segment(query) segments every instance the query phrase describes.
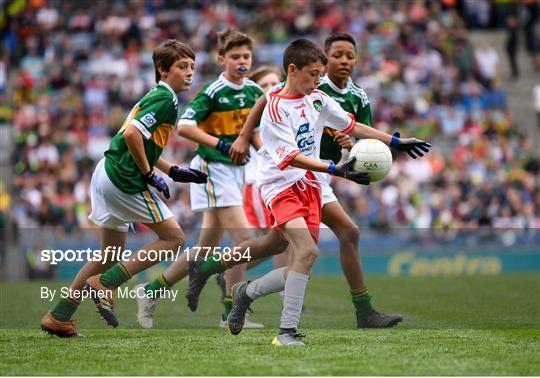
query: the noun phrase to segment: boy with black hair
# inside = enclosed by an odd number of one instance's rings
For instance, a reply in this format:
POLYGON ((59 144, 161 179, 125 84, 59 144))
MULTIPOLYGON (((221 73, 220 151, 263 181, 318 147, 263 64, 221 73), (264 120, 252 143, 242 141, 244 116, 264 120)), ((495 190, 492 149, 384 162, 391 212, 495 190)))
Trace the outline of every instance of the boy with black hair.
POLYGON ((357 137, 378 139, 399 150, 406 151, 413 156, 427 152, 430 144, 414 138, 401 139, 396 135, 392 136, 356 122, 353 116, 342 109, 338 103, 323 92, 317 89, 327 61, 326 54, 311 41, 301 38, 290 43, 283 54, 284 68, 287 73, 287 81, 284 87, 271 93, 262 117, 261 126, 263 165, 259 171, 257 181, 266 204, 270 209, 274 223, 273 228, 292 246, 292 258, 288 268, 275 269, 261 278, 250 283, 241 282, 233 286, 233 308, 226 322, 231 334, 238 334, 242 330, 246 312, 252 301, 262 296, 284 289, 284 302, 279 333, 271 343, 276 346, 303 346, 302 337, 297 331, 305 291, 312 267, 318 253, 317 244, 322 213, 321 184, 313 172, 321 172, 346 178, 360 184, 369 184, 369 177, 364 173, 353 171, 354 157, 343 164, 326 163, 319 160, 321 136, 325 125, 337 130, 357 137))

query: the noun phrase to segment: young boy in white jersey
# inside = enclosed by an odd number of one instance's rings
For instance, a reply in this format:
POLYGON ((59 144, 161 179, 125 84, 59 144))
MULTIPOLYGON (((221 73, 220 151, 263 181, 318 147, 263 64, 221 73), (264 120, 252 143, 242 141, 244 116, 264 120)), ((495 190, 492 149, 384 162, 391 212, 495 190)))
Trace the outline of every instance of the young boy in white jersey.
POLYGON ((429 144, 413 138, 401 139, 355 122, 353 116, 343 110, 336 101, 317 89, 327 61, 326 54, 310 41, 301 38, 289 44, 284 54, 284 67, 287 72, 287 82, 282 90, 270 94, 270 99, 264 111, 260 130, 263 143, 263 165, 258 173, 258 184, 265 202, 271 211, 275 229, 288 241, 292 248, 292 258, 288 268, 277 269, 250 283, 242 282, 233 286, 233 308, 227 320, 229 331, 237 335, 242 329, 246 311, 255 298, 285 289, 284 302, 279 333, 271 343, 276 346, 303 346, 302 337, 296 330, 300 316, 304 294, 312 267, 318 253, 317 243, 322 209, 320 184, 313 172, 322 172, 346 178, 361 184, 369 184, 368 176, 352 169, 354 158, 340 165, 321 162, 319 158, 320 140, 325 125, 360 138, 376 138, 400 150, 415 151, 419 148, 427 152, 429 144))
POLYGON ((193 76, 195 55, 189 46, 174 40, 168 40, 157 46, 153 53, 157 86, 151 90, 135 105, 119 131, 112 140, 109 148, 93 173, 91 184, 92 211, 89 218, 101 228, 101 252, 123 250, 130 222, 143 223, 158 235, 159 239, 146 245, 128 261, 118 263, 109 256, 101 256, 101 261, 90 261, 81 268, 70 287, 71 296, 60 300, 56 307, 41 319, 41 328, 44 332, 61 337, 74 337, 79 335, 72 316, 80 303, 83 288, 91 293, 107 293, 105 298, 92 297, 102 318, 111 326, 116 327, 118 322, 113 312, 114 290, 136 274, 160 261, 146 260, 146 250, 168 250, 175 251, 184 244, 185 237, 182 230, 165 204, 157 195, 156 190, 169 199, 169 189, 164 180, 154 172, 154 166, 167 173, 175 182, 206 182, 206 175, 196 170, 173 166, 160 156, 171 135, 178 116, 178 103, 177 94, 189 89, 193 76))
MULTIPOLYGON (((402 320, 402 315, 380 313, 371 306, 371 299, 364 277, 358 249, 359 230, 338 202, 330 185, 329 175, 318 175, 322 190, 322 220, 336 235, 340 243, 340 261, 349 286, 351 297, 355 310, 357 328, 385 328, 394 326, 402 320)), ((367 96, 364 91, 353 83, 350 77, 353 71, 356 58, 356 47, 354 39, 346 33, 334 33, 325 40, 325 51, 328 55, 328 63, 326 67, 326 75, 322 78, 318 88, 337 101, 344 110, 354 115, 356 120, 371 127, 371 110, 367 96)), ((254 127, 259 124, 263 109, 267 102, 265 97, 261 97, 252 110, 239 136, 232 145, 230 154, 233 161, 244 159, 254 127)), ((321 142, 320 158, 325 162, 340 162, 342 148, 351 149, 352 139, 347 135, 325 127, 321 142)), ((261 250, 265 256, 281 252, 283 246, 270 234, 253 241, 254 248, 248 243, 241 244, 242 250, 250 245, 252 259, 261 258, 261 250)), ((225 269, 225 264, 208 260, 201 268, 201 273, 212 274, 225 269)), ((285 82, 270 89, 270 92, 283 88, 285 82)))
MULTIPOLYGON (((233 164, 228 155, 231 144, 239 133, 250 110, 257 98, 262 95, 262 91, 258 85, 246 77, 252 63, 253 40, 247 35, 235 29, 228 28, 218 34, 218 63, 226 69, 217 79, 204 86, 194 99, 188 104, 178 123, 178 134, 199 144, 197 150, 197 154, 191 163, 191 167, 202 171, 208 175, 208 183, 203 186, 190 186, 191 205, 193 210, 203 212, 202 228, 197 245, 201 247, 218 247, 226 230, 234 246, 251 238, 250 228, 243 210, 244 166, 233 164)), ((188 274, 187 253, 176 261, 160 276, 144 287, 157 293, 162 287, 169 288, 188 274)), ((231 286, 243 279, 246 266, 242 264, 226 271, 226 295, 223 301, 224 311, 220 319, 220 326, 225 327, 228 314, 232 307, 231 286)), ((138 321, 143 328, 153 327, 153 314, 156 304, 155 296, 138 298, 138 321)), ((197 310, 198 300, 193 300, 188 296, 188 306, 193 311, 197 310)), ((262 324, 249 322, 247 327, 262 328, 262 324)), ((195 254, 189 256, 192 262, 195 258, 195 254)), ((199 258, 209 258, 202 253, 199 258)))

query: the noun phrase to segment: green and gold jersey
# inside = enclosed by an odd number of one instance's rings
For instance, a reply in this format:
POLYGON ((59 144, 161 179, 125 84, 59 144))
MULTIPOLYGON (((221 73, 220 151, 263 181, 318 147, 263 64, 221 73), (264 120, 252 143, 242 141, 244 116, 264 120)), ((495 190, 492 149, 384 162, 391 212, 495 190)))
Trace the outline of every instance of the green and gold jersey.
MULTIPOLYGON (((356 121, 372 127, 372 119, 371 110, 367 94, 349 78, 346 87, 343 89, 338 88, 330 79, 326 74, 321 81, 318 89, 324 92, 339 103, 344 110, 354 115, 356 121)), ((325 127, 321 142, 321 150, 320 159, 331 160, 337 164, 341 158, 341 147, 333 139, 334 130, 325 127)))
POLYGON ((133 108, 124 122, 121 128, 111 141, 109 149, 105 153, 105 170, 110 180, 122 191, 130 194, 139 193, 147 190, 147 185, 143 179, 143 175, 138 168, 129 151, 123 135, 127 127, 135 127, 143 134, 145 152, 149 165, 153 168, 172 134, 178 118, 178 99, 176 94, 168 84, 160 81, 158 85, 149 91, 133 108))
MULTIPOLYGON (((187 106, 180 118, 179 124, 196 125, 207 133, 227 141, 232 142, 236 139, 242 128, 246 118, 256 101, 263 93, 260 87, 254 82, 248 79, 244 79, 244 85, 236 85, 228 81, 222 73, 216 80, 204 86, 196 96, 187 106)), ((230 159, 214 148, 204 145, 198 145, 197 152, 206 162, 220 162, 232 164, 230 159)))

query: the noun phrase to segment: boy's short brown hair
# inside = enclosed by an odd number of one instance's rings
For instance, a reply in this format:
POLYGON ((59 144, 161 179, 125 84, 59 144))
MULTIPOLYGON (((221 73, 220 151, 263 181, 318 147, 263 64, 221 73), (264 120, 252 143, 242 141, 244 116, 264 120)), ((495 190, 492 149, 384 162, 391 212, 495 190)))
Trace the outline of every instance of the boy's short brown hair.
POLYGON ((247 46, 251 51, 253 48, 253 39, 248 35, 239 31, 238 29, 234 28, 229 28, 217 33, 218 37, 218 54, 223 57, 228 51, 236 47, 243 46, 247 46))
POLYGON ((283 76, 281 70, 276 66, 266 65, 264 65, 259 67, 248 75, 249 79, 255 82, 257 82, 263 77, 271 73, 273 73, 277 75, 280 80, 282 80, 283 76))
POLYGON ((174 62, 181 58, 190 58, 195 60, 195 54, 190 46, 175 39, 170 39, 161 43, 154 49, 152 58, 153 60, 155 71, 155 80, 157 84, 161 79, 161 75, 159 72, 158 67, 165 71, 168 71, 174 62))
POLYGON ((283 67, 286 73, 290 64, 294 64, 299 70, 311 63, 319 61, 324 65, 326 65, 328 61, 326 53, 312 41, 302 38, 293 41, 288 45, 284 52, 283 59, 283 67))

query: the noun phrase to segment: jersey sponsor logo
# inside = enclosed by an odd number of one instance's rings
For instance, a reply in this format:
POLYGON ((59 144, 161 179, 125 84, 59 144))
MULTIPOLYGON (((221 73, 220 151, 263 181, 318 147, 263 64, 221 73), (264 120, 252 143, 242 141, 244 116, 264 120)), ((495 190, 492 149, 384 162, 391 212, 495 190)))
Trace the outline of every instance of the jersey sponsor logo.
POLYGON ((229 99, 225 97, 220 97, 218 100, 218 102, 223 104, 224 103, 230 103, 229 99))
POLYGON ((141 116, 140 122, 144 124, 147 128, 151 128, 153 125, 157 123, 157 121, 154 116, 156 114, 153 112, 149 112, 151 113, 148 113, 142 117, 141 116))
POLYGON ((310 128, 310 123, 305 123, 300 126, 297 133, 296 138, 297 145, 301 153, 305 155, 311 155, 315 148, 314 134, 314 130, 310 128))
POLYGON ((313 100, 313 105, 316 111, 320 112, 322 110, 323 106, 321 101, 319 100, 315 100, 314 102, 313 100))
POLYGON ((296 109, 301 109, 306 107, 306 104, 304 103, 301 104, 294 107, 296 109))
POLYGON ((194 117, 196 115, 196 111, 192 108, 187 108, 184 113, 181 117, 181 118, 185 118, 189 119, 194 117))
POLYGON ((333 96, 331 97, 337 102, 341 103, 345 103, 347 101, 341 97, 333 96))

